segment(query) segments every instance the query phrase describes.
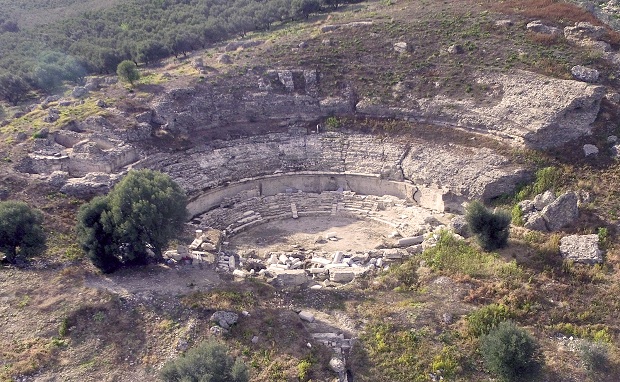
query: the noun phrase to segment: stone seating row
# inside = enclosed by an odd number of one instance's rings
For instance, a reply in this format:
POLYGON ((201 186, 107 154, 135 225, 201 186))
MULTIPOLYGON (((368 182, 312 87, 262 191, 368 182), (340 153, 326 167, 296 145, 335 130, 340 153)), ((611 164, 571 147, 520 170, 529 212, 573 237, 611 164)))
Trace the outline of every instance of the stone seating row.
POLYGON ((348 191, 328 191, 320 193, 307 193, 301 192, 282 193, 271 196, 254 197, 229 205, 221 206, 205 213, 198 217, 202 225, 224 230, 228 236, 234 235, 257 225, 276 220, 312 216, 329 215, 347 216, 360 219, 368 219, 394 227, 398 224, 381 217, 378 211, 396 206, 404 206, 404 202, 390 196, 361 195, 348 191))

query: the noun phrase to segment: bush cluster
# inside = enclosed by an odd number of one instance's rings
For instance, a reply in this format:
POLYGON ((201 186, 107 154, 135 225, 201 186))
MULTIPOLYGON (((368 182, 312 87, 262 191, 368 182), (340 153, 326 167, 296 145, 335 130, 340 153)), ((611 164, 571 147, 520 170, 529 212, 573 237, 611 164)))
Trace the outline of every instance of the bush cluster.
POLYGON ((233 360, 227 353, 225 346, 213 341, 208 341, 200 344, 194 348, 188 350, 186 354, 165 364, 160 374, 163 381, 168 382, 245 382, 249 381, 249 375, 246 365, 239 359, 233 360))
POLYGON ((521 379, 526 380, 537 372, 539 364, 537 358, 538 350, 538 346, 532 337, 525 331, 519 328, 513 323, 505 320, 481 339, 481 352, 487 369, 501 378, 509 381, 521 379))
POLYGON ((509 235, 509 227, 511 220, 510 214, 502 211, 494 212, 490 211, 481 202, 475 201, 467 205, 466 214, 466 219, 470 230, 477 238, 479 243, 483 249, 490 251, 504 247, 507 243, 509 235))

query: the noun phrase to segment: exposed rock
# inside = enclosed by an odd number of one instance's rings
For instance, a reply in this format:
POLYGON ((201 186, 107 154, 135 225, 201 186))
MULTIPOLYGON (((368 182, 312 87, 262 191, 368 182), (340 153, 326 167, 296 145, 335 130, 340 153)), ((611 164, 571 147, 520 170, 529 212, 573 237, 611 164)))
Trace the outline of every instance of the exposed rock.
POLYGON ((598 154, 599 153, 599 149, 594 145, 590 144, 585 144, 583 147, 584 154, 586 157, 594 155, 594 156, 598 154))
POLYGON ((495 22, 495 26, 500 27, 508 27, 513 25, 514 24, 512 20, 508 19, 503 19, 499 20, 496 20, 495 22))
POLYGON ((308 47, 308 43, 304 41, 303 41, 299 43, 298 46, 300 49, 304 49, 308 47))
POLYGON ((84 87, 76 86, 78 87, 74 87, 71 94, 73 98, 81 98, 85 96, 89 93, 88 89, 84 87))
POLYGON ((323 33, 330 32, 338 29, 341 27, 338 25, 323 25, 325 26, 321 26, 320 31, 323 33))
POLYGON ((614 144, 618 142, 618 137, 615 135, 611 135, 607 137, 607 142, 611 144, 614 144))
POLYGON ((573 26, 568 26, 564 28, 564 35, 566 39, 574 43, 579 43, 584 40, 599 40, 605 33, 605 28, 601 26, 595 26, 588 22, 578 22, 573 26))
POLYGON ((229 329, 233 325, 237 323, 238 319, 238 314, 233 312, 221 311, 217 311, 211 316, 210 321, 217 322, 221 327, 225 329, 229 329))
POLYGON ((572 224, 578 217, 578 198, 575 192, 570 191, 565 193, 560 196, 552 203, 547 206, 542 210, 542 214, 547 224, 548 229, 553 232, 572 224))
POLYGON ((599 72, 595 69, 589 68, 579 65, 572 67, 571 72, 573 76, 576 80, 582 81, 590 83, 594 83, 598 81, 599 77, 599 72))
POLYGON ((620 103, 620 93, 612 91, 613 92, 608 92, 605 96, 605 97, 609 102, 616 103, 614 104, 620 103))
POLYGON ((400 247, 406 247, 414 245, 421 244, 425 238, 421 235, 417 236, 409 237, 402 238, 397 241, 397 245, 400 247))
POLYGON ((136 121, 137 121, 140 123, 151 123, 153 118, 153 112, 150 110, 137 114, 135 117, 136 121))
POLYGON ((109 174, 99 173, 90 173, 81 178, 71 178, 61 187, 60 192, 79 198, 87 198, 99 195, 103 195, 108 193, 112 184, 112 180, 109 174))
POLYGON ((331 38, 326 38, 328 39, 323 39, 321 42, 322 45, 327 46, 332 46, 333 44, 333 42, 331 38))
POLYGON ((233 63, 233 61, 231 57, 227 54, 222 54, 217 58, 218 63, 224 64, 228 65, 233 63))
POLYGON ((302 310, 299 314, 300 319, 304 321, 310 322, 310 323, 314 322, 315 318, 313 314, 311 312, 302 310))
POLYGON ((104 100, 100 99, 99 98, 96 102, 96 106, 100 107, 101 108, 106 108, 107 106, 106 102, 104 100))
POLYGON ((463 54, 464 52, 464 50, 462 46, 458 44, 452 44, 454 45, 450 45, 447 49, 447 52, 450 54, 463 54))
POLYGON ((47 181, 50 185, 59 189, 66 184, 68 177, 68 173, 63 171, 54 171, 48 176, 47 181))
POLYGON ((406 42, 397 42, 395 43, 394 44, 394 50, 399 53, 406 53, 410 51, 410 47, 408 43, 406 42))
POLYGON ((553 202, 556 199, 554 194, 552 190, 548 190, 543 193, 535 196, 534 201, 533 199, 534 208, 541 211, 547 206, 553 202))
POLYGON ((527 30, 532 32, 551 35, 558 35, 562 32, 559 28, 543 24, 541 20, 536 20, 527 24, 526 27, 527 30))
POLYGON ((102 77, 92 76, 88 76, 90 77, 86 77, 84 88, 90 91, 94 91, 98 89, 102 81, 102 77))
POLYGON ((560 252, 564 259, 587 264, 595 264, 603 262, 602 252, 599 248, 599 240, 598 235, 594 234, 589 235, 572 235, 563 237, 560 241, 560 252))

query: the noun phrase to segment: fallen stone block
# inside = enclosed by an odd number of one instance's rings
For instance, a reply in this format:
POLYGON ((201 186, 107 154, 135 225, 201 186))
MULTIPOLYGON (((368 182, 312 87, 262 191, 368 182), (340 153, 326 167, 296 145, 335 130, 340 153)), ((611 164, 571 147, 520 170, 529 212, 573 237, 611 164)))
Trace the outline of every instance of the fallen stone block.
POLYGON ((348 271, 332 269, 329 271, 330 281, 342 283, 347 283, 353 281, 355 277, 355 273, 351 271, 346 270, 348 271))
POLYGON ((332 261, 328 259, 320 257, 314 257, 309 261, 313 264, 321 265, 324 266, 332 263, 332 261))
POLYGON ((342 251, 336 251, 333 256, 332 263, 336 264, 342 262, 342 261, 344 254, 342 251))
POLYGON ((304 321, 310 322, 310 323, 314 322, 315 318, 313 314, 311 312, 305 311, 301 311, 299 314, 300 319, 304 321))
POLYGON ((408 237, 402 238, 397 241, 397 245, 400 247, 406 247, 414 245, 421 244, 422 243, 424 239, 423 235, 419 235, 419 236, 408 237))
POLYGON ((308 276, 304 270, 283 270, 277 272, 275 278, 275 283, 280 286, 284 287, 293 286, 297 286, 305 284, 308 280, 308 276))
POLYGON ((235 269, 232 273, 234 277, 245 278, 247 277, 247 273, 245 271, 237 269, 235 269))

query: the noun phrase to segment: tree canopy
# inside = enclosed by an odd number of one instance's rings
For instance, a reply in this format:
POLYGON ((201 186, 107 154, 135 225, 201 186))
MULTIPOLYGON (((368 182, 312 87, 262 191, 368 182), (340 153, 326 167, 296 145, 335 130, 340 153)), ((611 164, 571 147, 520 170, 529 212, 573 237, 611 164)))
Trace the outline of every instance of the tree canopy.
MULTIPOLYGON (((312 13, 331 10, 343 3, 360 1, 305 0, 127 0, 105 9, 89 11, 30 29, 9 23, 0 28, 0 80, 0 97, 10 102, 18 103, 31 88, 51 92, 63 81, 78 81, 87 73, 114 73, 119 63, 125 60, 148 64, 153 61, 172 55, 184 55, 193 50, 204 48, 211 44, 236 36, 242 37, 252 31, 269 29, 274 23, 282 23, 306 18, 312 13)), ((6 15, 0 22, 13 19, 13 15, 6 15)), ((74 1, 61 2, 70 7, 74 1)), ((34 7, 35 1, 23 5, 34 7)))
POLYGON ((123 81, 128 82, 133 86, 135 81, 136 81, 140 78, 140 74, 134 62, 130 60, 124 60, 118 65, 117 70, 117 74, 119 78, 123 81))
POLYGON ((130 171, 114 188, 107 196, 95 198, 80 209, 78 216, 77 230, 81 245, 95 266, 106 272, 111 272, 123 265, 147 264, 150 260, 158 261, 162 259, 162 252, 167 243, 179 233, 187 216, 187 202, 184 192, 169 176, 152 170, 130 171))
POLYGON ((32 208, 25 203, 16 201, 5 201, 0 203, 0 251, 4 252, 6 261, 13 263, 18 259, 33 255, 44 248, 45 244, 45 235, 42 227, 43 217, 41 212, 32 208))

